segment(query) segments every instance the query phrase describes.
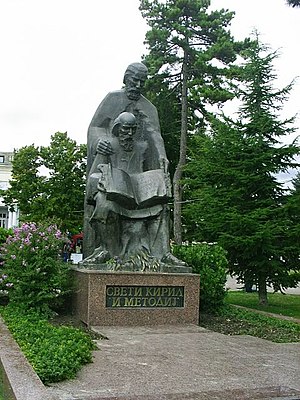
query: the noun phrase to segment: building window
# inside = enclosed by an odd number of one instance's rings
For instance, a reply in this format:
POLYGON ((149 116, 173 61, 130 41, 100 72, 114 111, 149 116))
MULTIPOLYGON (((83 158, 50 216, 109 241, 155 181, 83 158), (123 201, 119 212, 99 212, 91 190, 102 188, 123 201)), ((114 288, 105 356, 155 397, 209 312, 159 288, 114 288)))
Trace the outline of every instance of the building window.
POLYGON ((0 155, 0 163, 4 163, 5 161, 5 156, 4 155, 0 155))
POLYGON ((0 213, 0 227, 5 228, 7 228, 8 224, 7 226, 8 218, 8 214, 6 213, 0 213))

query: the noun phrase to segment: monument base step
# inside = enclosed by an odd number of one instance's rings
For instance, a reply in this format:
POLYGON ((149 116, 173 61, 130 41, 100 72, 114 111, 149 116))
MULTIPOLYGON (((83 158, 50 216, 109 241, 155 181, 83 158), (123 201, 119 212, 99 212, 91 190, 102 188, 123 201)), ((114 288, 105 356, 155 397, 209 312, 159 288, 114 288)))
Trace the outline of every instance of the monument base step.
POLYGON ((74 315, 89 326, 130 326, 176 324, 199 324, 199 296, 200 290, 199 275, 194 274, 155 272, 118 272, 106 271, 95 269, 72 268, 76 287, 72 303, 74 315))

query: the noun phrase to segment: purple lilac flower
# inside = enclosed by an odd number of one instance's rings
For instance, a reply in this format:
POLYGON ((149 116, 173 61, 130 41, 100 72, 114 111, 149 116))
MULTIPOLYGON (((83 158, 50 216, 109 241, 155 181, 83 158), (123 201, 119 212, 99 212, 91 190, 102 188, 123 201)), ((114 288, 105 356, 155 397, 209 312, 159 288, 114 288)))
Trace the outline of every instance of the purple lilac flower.
POLYGON ((21 226, 21 230, 24 232, 27 232, 30 228, 29 224, 25 223, 21 226))
POLYGON ((36 231, 37 229, 37 227, 35 223, 30 223, 30 229, 31 227, 32 231, 36 231))
POLYGON ((55 237, 58 239, 60 239, 62 235, 61 231, 58 230, 55 234, 55 237))

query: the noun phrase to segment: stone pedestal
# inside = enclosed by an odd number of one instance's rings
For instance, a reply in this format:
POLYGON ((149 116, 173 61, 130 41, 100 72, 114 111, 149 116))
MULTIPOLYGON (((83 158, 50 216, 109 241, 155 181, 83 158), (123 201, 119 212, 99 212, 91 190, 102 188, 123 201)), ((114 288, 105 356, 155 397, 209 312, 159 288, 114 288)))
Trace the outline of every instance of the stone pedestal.
POLYGON ((187 274, 144 272, 114 272, 73 268, 76 287, 73 302, 73 311, 77 317, 89 326, 131 326, 175 324, 198 324, 199 318, 199 276, 194 274, 187 274))

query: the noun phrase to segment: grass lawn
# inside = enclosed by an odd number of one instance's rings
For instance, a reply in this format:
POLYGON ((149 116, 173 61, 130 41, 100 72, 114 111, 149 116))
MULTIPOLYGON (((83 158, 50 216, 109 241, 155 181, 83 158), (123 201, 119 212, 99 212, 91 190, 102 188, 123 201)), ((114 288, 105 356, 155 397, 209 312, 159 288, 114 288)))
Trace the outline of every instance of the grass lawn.
POLYGON ((216 315, 213 315, 200 313, 200 326, 216 332, 219 332, 228 335, 249 335, 279 343, 300 342, 300 324, 293 322, 283 320, 276 318, 272 318, 258 313, 254 311, 250 311, 236 308, 232 305, 228 305, 223 310, 216 315))
POLYGON ((0 379, 0 400, 5 400, 3 396, 4 396, 3 394, 4 388, 3 387, 3 383, 0 379))
POLYGON ((300 295, 296 295, 276 293, 268 293, 268 299, 269 303, 268 306, 260 306, 258 303, 258 293, 250 293, 239 291, 228 291, 226 299, 226 304, 231 304, 243 306, 249 308, 277 314, 279 314, 300 319, 300 295))

